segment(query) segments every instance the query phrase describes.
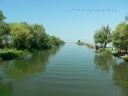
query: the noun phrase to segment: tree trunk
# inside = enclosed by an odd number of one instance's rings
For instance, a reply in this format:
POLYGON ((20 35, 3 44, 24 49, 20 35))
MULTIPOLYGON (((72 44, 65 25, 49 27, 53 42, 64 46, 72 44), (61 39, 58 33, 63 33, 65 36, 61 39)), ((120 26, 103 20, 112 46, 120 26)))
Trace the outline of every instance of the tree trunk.
POLYGON ((104 46, 105 49, 107 44, 107 43, 105 43, 104 46))
POLYGON ((128 51, 127 53, 128 50, 126 49, 125 51, 127 55, 128 51))

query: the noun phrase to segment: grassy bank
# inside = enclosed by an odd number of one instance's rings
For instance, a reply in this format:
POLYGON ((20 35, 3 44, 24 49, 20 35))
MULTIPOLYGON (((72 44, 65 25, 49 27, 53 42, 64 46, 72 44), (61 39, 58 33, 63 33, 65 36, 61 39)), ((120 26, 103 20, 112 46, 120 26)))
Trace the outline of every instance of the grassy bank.
POLYGON ((17 59, 20 58, 24 57, 26 55, 31 53, 27 50, 23 50, 9 49, 3 49, 5 50, 1 50, 0 53, 0 60, 9 60, 17 58, 17 59))
POLYGON ((128 54, 126 54, 123 52, 117 52, 113 51, 112 54, 114 56, 119 57, 123 59, 128 62, 128 54))
POLYGON ((115 50, 113 50, 110 48, 99 48, 99 52, 105 54, 112 54, 113 56, 121 58, 125 60, 126 61, 128 61, 128 54, 125 54, 125 52, 119 52, 115 50))
POLYGON ((78 45, 84 45, 84 43, 82 42, 77 42, 78 45))
POLYGON ((79 40, 78 41, 76 44, 80 45, 84 45, 84 43, 79 40))
POLYGON ((112 50, 109 48, 99 48, 99 52, 105 54, 112 54, 112 50))

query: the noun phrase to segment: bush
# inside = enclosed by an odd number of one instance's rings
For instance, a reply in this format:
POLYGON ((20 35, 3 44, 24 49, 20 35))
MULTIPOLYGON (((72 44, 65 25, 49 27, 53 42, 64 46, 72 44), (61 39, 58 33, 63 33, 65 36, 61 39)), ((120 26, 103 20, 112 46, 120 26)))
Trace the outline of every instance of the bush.
POLYGON ((18 55, 12 52, 6 51, 4 51, 0 53, 0 58, 1 56, 2 60, 8 60, 13 59, 17 57, 18 57, 18 55))
POLYGON ((12 59, 21 57, 28 53, 28 51, 14 50, 7 50, 5 51, 1 51, 0 54, 0 58, 3 60, 11 60, 12 59))
POLYGON ((78 45, 84 45, 84 43, 82 42, 77 42, 78 45))
POLYGON ((104 54, 112 54, 112 50, 109 48, 99 48, 99 52, 100 52, 104 54))

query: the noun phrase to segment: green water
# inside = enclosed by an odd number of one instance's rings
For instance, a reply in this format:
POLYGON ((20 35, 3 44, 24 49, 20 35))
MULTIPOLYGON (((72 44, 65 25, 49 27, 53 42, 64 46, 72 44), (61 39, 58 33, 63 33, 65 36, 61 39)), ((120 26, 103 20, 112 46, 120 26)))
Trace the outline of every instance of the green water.
POLYGON ((79 46, 74 43, 67 43, 63 46, 58 48, 55 48, 50 50, 40 51, 27 56, 22 60, 16 60, 6 61, 0 62, 0 96, 128 96, 128 63, 124 61, 114 57, 110 55, 102 55, 95 53, 95 49, 90 49, 85 46, 79 46))

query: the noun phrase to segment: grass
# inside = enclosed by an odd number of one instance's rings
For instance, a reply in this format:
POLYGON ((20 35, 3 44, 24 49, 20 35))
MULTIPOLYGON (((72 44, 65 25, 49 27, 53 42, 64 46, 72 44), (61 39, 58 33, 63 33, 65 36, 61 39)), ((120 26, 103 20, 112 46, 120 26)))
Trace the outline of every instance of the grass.
POLYGON ((99 52, 105 54, 112 54, 113 56, 121 58, 128 62, 128 55, 125 55, 125 52, 121 52, 113 51, 112 49, 108 48, 99 48, 99 52))
POLYGON ((0 51, 0 56, 1 60, 9 60, 17 58, 21 58, 26 55, 29 54, 29 51, 25 50, 21 50, 11 49, 5 49, 0 51))
POLYGON ((78 45, 84 45, 84 43, 82 42, 77 42, 78 45))
POLYGON ((112 54, 112 50, 109 48, 99 48, 99 52, 105 54, 112 54))
POLYGON ((128 56, 121 56, 121 58, 128 62, 128 56))
POLYGON ((121 52, 114 52, 113 50, 112 54, 113 56, 120 57, 125 55, 125 53, 121 52))

